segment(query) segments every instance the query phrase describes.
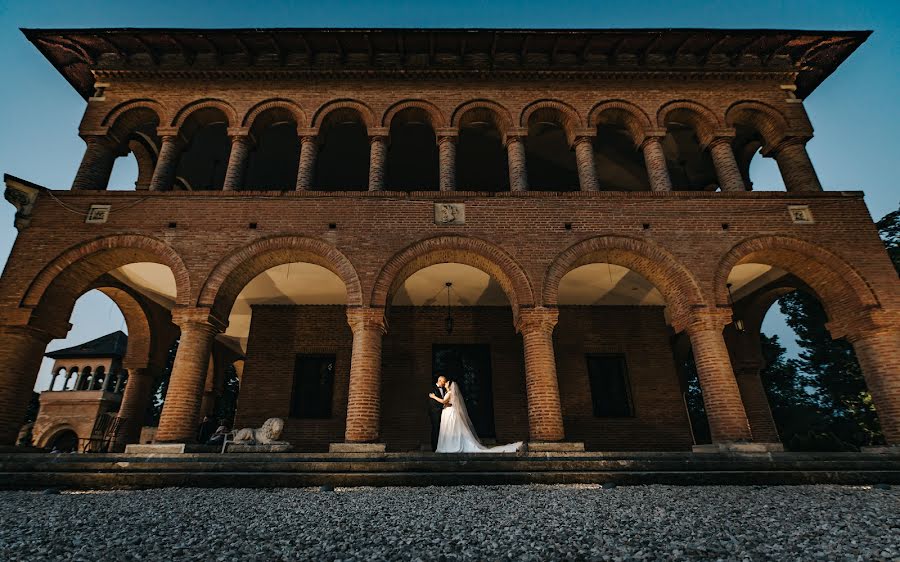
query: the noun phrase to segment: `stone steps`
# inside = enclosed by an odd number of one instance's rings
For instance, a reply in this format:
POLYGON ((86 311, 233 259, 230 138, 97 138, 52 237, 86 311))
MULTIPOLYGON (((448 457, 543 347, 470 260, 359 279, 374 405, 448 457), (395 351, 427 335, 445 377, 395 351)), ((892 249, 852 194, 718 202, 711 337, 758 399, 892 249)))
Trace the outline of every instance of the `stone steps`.
POLYGON ((147 488, 177 486, 204 487, 295 487, 325 485, 344 486, 565 483, 670 484, 801 484, 827 483, 850 484, 900 483, 900 454, 821 453, 714 454, 669 453, 531 453, 512 455, 438 455, 427 453, 384 453, 373 455, 346 453, 219 454, 143 455, 109 454, 87 455, 15 454, 0 455, 0 489, 36 489, 52 487, 80 489, 107 488, 147 488))

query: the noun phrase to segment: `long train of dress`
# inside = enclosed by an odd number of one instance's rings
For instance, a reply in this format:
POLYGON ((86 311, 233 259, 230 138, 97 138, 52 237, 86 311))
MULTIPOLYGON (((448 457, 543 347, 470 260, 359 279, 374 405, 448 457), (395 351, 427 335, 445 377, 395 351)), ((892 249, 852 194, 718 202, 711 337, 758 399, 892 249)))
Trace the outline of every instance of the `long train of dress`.
POLYGON ((482 445, 478 439, 467 413, 461 391, 457 389, 457 385, 453 383, 448 394, 449 398, 448 404, 442 411, 439 437, 436 452, 441 453, 511 453, 519 451, 523 445, 522 441, 509 444, 490 447, 482 445))

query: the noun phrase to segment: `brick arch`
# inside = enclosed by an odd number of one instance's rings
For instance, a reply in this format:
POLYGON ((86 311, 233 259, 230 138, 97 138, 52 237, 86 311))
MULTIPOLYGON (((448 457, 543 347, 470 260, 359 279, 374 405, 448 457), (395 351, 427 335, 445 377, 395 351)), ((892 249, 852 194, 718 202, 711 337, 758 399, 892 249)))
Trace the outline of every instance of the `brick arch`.
POLYGON ((530 104, 524 108, 520 116, 520 126, 527 128, 532 117, 536 115, 543 116, 559 124, 566 132, 571 142, 574 140, 575 130, 583 126, 582 118, 577 111, 571 106, 563 102, 555 100, 538 100, 530 104))
POLYGON ((633 237, 609 234, 586 239, 571 246, 556 256, 545 275, 542 288, 543 306, 556 306, 558 302, 559 283, 567 273, 578 267, 592 263, 610 263, 628 268, 643 276, 660 291, 670 309, 670 316, 675 324, 694 307, 706 305, 698 282, 685 266, 678 261, 676 257, 656 244, 633 237))
POLYGON ((459 128, 465 125, 467 115, 472 114, 485 117, 485 121, 492 121, 502 136, 514 125, 512 117, 508 109, 496 102, 484 99, 479 99, 463 103, 455 109, 451 117, 451 126, 459 128))
POLYGON ((120 234, 95 239, 70 248, 51 261, 34 279, 25 293, 21 302, 21 307, 34 309, 32 317, 40 322, 53 321, 64 315, 62 322, 67 321, 75 301, 103 274, 130 263, 149 262, 167 265, 174 275, 177 289, 176 301, 177 305, 186 305, 191 302, 190 276, 185 264, 175 250, 165 243, 149 236, 138 234, 120 234))
POLYGON ((747 239, 735 245, 720 261, 715 274, 713 290, 716 305, 728 306, 727 280, 734 266, 747 263, 758 263, 780 268, 795 276, 809 287, 822 304, 830 321, 850 322, 868 309, 880 308, 880 303, 867 283, 857 271, 840 257, 817 245, 800 239, 783 236, 762 235, 747 239))
POLYGON ((330 114, 339 111, 351 111, 357 114, 368 130, 378 126, 375 114, 369 106, 361 102, 350 99, 332 100, 325 104, 318 109, 313 116, 312 122, 312 126, 321 128, 326 117, 330 114))
POLYGON ((161 103, 149 98, 144 98, 129 101, 119 104, 108 112, 101 122, 101 126, 108 127, 113 125, 125 114, 137 109, 144 109, 149 110, 155 113, 160 124, 167 123, 169 118, 167 109, 161 103))
POLYGON ((668 121, 674 115, 681 118, 695 130, 702 144, 709 142, 715 130, 723 128, 724 124, 713 111, 700 103, 688 100, 675 100, 662 105, 657 113, 657 125, 662 128, 667 128, 668 121))
POLYGON ((210 308, 213 315, 221 319, 227 319, 235 300, 243 288, 256 276, 273 267, 287 263, 300 262, 315 264, 330 270, 342 280, 346 288, 348 306, 359 306, 363 304, 362 290, 358 275, 350 260, 335 247, 323 241, 301 236, 277 236, 256 241, 232 253, 217 264, 208 277, 202 288, 198 301, 198 306, 210 308))
POLYGON ((125 369, 146 367, 149 361, 155 334, 151 331, 149 313, 145 307, 143 300, 133 294, 131 290, 115 286, 98 286, 94 287, 112 300, 119 309, 124 318, 128 332, 128 344, 122 364, 125 369))
POLYGON ((652 128, 652 122, 646 112, 635 104, 622 100, 608 100, 596 104, 591 110, 588 117, 588 126, 594 128, 605 123, 621 125, 627 128, 636 144, 641 142, 644 137, 646 130, 652 128))
POLYGON ((442 263, 459 263, 477 268, 489 274, 500 284, 511 304, 514 317, 518 317, 518 312, 521 307, 534 307, 533 293, 530 281, 522 268, 510 255, 500 248, 481 239, 459 235, 447 235, 421 240, 407 247, 396 254, 383 266, 375 281, 370 302, 372 307, 386 307, 396 291, 405 280, 417 271, 426 267, 442 263))
POLYGON ((382 118, 382 126, 389 128, 394 120, 400 112, 410 109, 418 109, 424 112, 428 119, 433 130, 447 125, 444 115, 437 106, 425 100, 417 99, 410 100, 403 100, 394 104, 386 110, 382 118))
POLYGON ((754 100, 746 100, 734 103, 726 110, 725 121, 728 126, 745 125, 757 131, 763 138, 765 142, 764 150, 778 145, 785 137, 789 126, 783 115, 770 105, 754 100))
POLYGON ((71 431, 78 439, 79 437, 77 430, 68 422, 58 422, 42 432, 35 445, 36 447, 41 448, 48 447, 53 440, 65 431, 71 431))
POLYGON ((226 118, 229 127, 237 126, 238 122, 237 112, 232 105, 222 100, 214 99, 202 99, 190 103, 180 109, 173 120, 172 126, 178 129, 180 129, 188 118, 196 112, 205 109, 212 108, 220 110, 226 118))
POLYGON ((306 115, 302 108, 296 103, 286 99, 278 98, 273 98, 259 103, 249 110, 245 115, 242 124, 243 127, 249 128, 253 126, 256 119, 262 114, 272 110, 280 109, 289 113, 293 118, 298 127, 307 127, 308 123, 306 115))

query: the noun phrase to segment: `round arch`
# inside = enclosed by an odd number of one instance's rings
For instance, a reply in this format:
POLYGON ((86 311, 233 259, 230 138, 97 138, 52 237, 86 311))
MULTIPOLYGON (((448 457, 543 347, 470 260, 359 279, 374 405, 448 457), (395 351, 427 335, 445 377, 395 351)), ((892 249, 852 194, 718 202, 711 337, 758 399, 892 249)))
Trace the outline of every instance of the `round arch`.
POLYGON ((644 277, 662 293, 667 305, 671 307, 670 317, 674 319, 682 317, 693 307, 706 304, 699 286, 693 275, 668 251, 648 241, 620 235, 602 235, 578 242, 562 252, 555 258, 545 274, 542 290, 542 302, 544 306, 557 306, 560 280, 571 270, 590 263, 610 263, 631 269, 644 277))
POLYGON ((390 128, 394 119, 403 111, 411 109, 417 109, 424 113, 428 120, 431 127, 435 130, 446 126, 446 122, 443 114, 438 107, 430 102, 419 99, 413 99, 411 100, 403 100, 394 104, 386 110, 382 118, 382 126, 390 128))
POLYGON ((397 253, 383 266, 375 281, 370 302, 372 307, 386 307, 391 297, 405 280, 415 272, 429 266, 442 263, 459 263, 477 268, 494 277, 506 294, 511 304, 514 318, 518 317, 519 307, 534 307, 533 293, 530 281, 521 266, 505 251, 481 239, 458 235, 434 237, 418 241, 397 253))
POLYGON ((596 104, 591 110, 588 117, 588 126, 594 128, 602 124, 622 125, 629 131, 636 145, 640 143, 647 129, 652 127, 651 120, 645 111, 632 103, 622 100, 608 100, 596 104))
POLYGON ((662 128, 666 128, 671 118, 676 117, 692 127, 696 132, 702 143, 708 142, 715 130, 723 127, 724 123, 717 117, 715 113, 705 106, 697 102, 686 100, 675 100, 662 105, 657 113, 657 125, 662 128))
POLYGON ((351 112, 356 114, 368 130, 378 125, 374 113, 369 106, 361 102, 350 99, 344 99, 330 101, 319 108, 312 117, 312 127, 321 128, 327 117, 336 112, 351 112))
POLYGON ((297 104, 289 100, 278 98, 274 98, 259 103, 252 107, 243 118, 242 127, 251 128, 258 117, 263 114, 275 110, 280 110, 290 115, 293 119, 298 127, 307 127, 308 123, 306 115, 302 108, 297 104))
POLYGON ((275 266, 295 262, 311 263, 328 269, 340 278, 346 287, 348 306, 361 306, 363 302, 361 285, 356 271, 349 259, 335 247, 327 243, 315 239, 299 236, 279 236, 256 241, 234 252, 219 262, 210 274, 203 286, 198 301, 198 306, 211 308, 212 315, 222 319, 227 319, 235 300, 246 285, 258 275, 275 266))
POLYGON ((556 123, 565 130, 571 144, 574 139, 575 129, 582 127, 582 120, 577 111, 571 106, 563 102, 555 100, 538 100, 530 104, 523 109, 520 118, 520 126, 527 128, 532 118, 536 116, 556 123))
POLYGON ((119 105, 112 109, 101 121, 101 125, 107 127, 114 127, 117 122, 125 116, 130 113, 141 110, 148 111, 154 113, 159 124, 167 123, 169 118, 167 109, 160 103, 151 99, 139 99, 126 102, 119 105))
POLYGON ((123 367, 127 369, 145 367, 148 363, 152 349, 155 335, 151 329, 150 324, 149 314, 144 305, 143 300, 133 294, 130 290, 115 286, 99 286, 95 288, 105 295, 116 304, 124 318, 128 331, 128 342, 126 354, 122 361, 123 367))
POLYGON ((787 134, 788 124, 783 115, 770 105, 754 100, 746 100, 734 103, 726 110, 725 121, 728 126, 733 127, 740 125, 744 125, 758 132, 765 142, 764 150, 768 150, 781 142, 787 134))
POLYGON ((768 236, 764 235, 747 239, 736 244, 720 261, 715 274, 713 288, 716 304, 728 306, 728 278, 734 266, 746 263, 759 263, 777 267, 793 275, 807 285, 820 301, 825 309, 830 322, 849 320, 866 310, 880 307, 880 303, 867 283, 857 271, 841 258, 819 246, 800 239, 783 236, 768 236))
POLYGON ((172 271, 176 284, 176 304, 187 305, 191 300, 190 275, 182 259, 173 248, 163 242, 149 236, 137 234, 121 234, 96 239, 77 245, 63 252, 42 269, 28 287, 21 301, 21 307, 34 309, 33 317, 43 319, 61 316, 58 309, 48 311, 48 307, 63 305, 70 309, 78 297, 90 288, 100 275, 131 263, 145 262, 158 263, 166 266, 172 271))
POLYGON ((491 122, 497 128, 501 135, 505 135, 513 125, 512 117, 508 109, 496 102, 484 99, 479 99, 464 103, 457 107, 454 111, 451 118, 451 126, 458 128, 465 126, 471 120, 481 120, 491 122))
POLYGON ((237 113, 233 106, 224 101, 216 99, 205 99, 192 102, 186 105, 179 110, 173 120, 172 126, 179 130, 191 115, 201 110, 210 108, 219 110, 225 117, 229 127, 236 126, 238 122, 237 113))
POLYGON ((37 443, 35 445, 39 448, 44 448, 48 447, 58 439, 71 433, 70 438, 74 437, 74 442, 77 450, 78 435, 73 426, 67 423, 62 423, 50 427, 48 430, 44 431, 37 443))

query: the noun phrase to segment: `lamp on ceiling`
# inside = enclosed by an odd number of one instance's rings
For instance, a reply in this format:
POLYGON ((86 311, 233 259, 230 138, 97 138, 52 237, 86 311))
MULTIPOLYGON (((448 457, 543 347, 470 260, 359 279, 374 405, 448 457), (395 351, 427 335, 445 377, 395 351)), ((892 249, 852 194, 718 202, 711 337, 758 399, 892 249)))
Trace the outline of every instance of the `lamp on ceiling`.
POLYGON ((452 334, 454 321, 452 315, 450 300, 450 293, 452 285, 452 282, 446 282, 445 285, 447 289, 447 316, 445 320, 445 326, 447 334, 450 335, 452 334))
POLYGON ((732 283, 727 283, 726 286, 727 290, 728 290, 729 304, 732 309, 733 324, 735 328, 738 332, 744 332, 744 325, 743 320, 735 315, 734 310, 734 306, 733 297, 731 289, 732 287, 732 283))

